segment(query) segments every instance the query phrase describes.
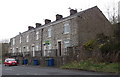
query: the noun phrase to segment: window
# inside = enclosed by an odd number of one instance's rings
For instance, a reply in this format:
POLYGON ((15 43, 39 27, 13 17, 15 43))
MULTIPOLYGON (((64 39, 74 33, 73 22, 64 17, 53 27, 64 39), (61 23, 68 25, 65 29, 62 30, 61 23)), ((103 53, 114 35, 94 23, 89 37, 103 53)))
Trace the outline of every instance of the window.
POLYGON ((51 28, 49 28, 48 31, 48 37, 51 37, 51 28))
POLYGON ((70 46, 70 41, 69 40, 65 40, 64 43, 64 48, 66 48, 70 46))
POLYGON ((70 27, 69 23, 65 23, 64 26, 64 34, 66 34, 70 32, 70 27))
POLYGON ((18 47, 16 47, 16 52, 18 52, 18 47))
POLYGON ((29 42, 29 35, 27 35, 26 40, 26 42, 29 42))
POLYGON ((27 46, 27 51, 29 51, 29 46, 27 46))
POLYGON ((15 45, 15 38, 13 38, 13 45, 15 45))
POLYGON ((39 46, 37 44, 36 47, 36 51, 38 51, 39 46))
POLYGON ((39 38, 39 32, 36 32, 36 40, 40 39, 39 38))
POLYGON ((13 48, 13 53, 15 53, 15 48, 13 48))
POLYGON ((9 53, 12 53, 12 49, 11 47, 9 53))
POLYGON ((20 37, 20 44, 22 42, 21 35, 20 37))

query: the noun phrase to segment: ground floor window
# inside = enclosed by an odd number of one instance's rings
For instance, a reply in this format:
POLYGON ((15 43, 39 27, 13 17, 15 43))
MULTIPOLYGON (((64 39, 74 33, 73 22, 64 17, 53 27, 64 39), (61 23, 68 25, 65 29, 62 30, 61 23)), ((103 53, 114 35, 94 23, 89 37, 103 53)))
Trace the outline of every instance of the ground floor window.
POLYGON ((70 40, 65 40, 64 43, 64 48, 66 48, 70 46, 70 40))

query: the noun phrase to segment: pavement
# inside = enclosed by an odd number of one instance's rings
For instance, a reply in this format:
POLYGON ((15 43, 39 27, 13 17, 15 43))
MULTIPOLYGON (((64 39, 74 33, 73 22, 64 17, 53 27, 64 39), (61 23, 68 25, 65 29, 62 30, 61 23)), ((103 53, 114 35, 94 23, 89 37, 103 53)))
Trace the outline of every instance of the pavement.
POLYGON ((0 77, 2 76, 2 65, 0 63, 0 77))

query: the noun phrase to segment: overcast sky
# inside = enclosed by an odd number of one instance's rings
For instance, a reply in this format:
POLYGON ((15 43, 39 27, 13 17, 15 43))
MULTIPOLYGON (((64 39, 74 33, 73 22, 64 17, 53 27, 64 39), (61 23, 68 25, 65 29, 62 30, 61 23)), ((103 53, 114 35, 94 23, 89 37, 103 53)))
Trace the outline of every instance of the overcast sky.
POLYGON ((107 10, 109 7, 111 14, 112 12, 112 8, 114 5, 117 10, 117 2, 120 1, 120 0, 0 0, 0 40, 7 39, 11 38, 15 36, 21 32, 23 32, 27 30, 28 28, 28 26, 32 26, 36 27, 35 26, 36 21, 38 23, 44 24, 44 20, 47 19, 51 19, 53 21, 55 20, 55 16, 56 14, 60 14, 64 16, 62 17, 65 17, 69 15, 69 7, 73 9, 77 9, 79 13, 82 10, 92 7, 97 5, 100 9, 106 16, 107 18, 107 10))

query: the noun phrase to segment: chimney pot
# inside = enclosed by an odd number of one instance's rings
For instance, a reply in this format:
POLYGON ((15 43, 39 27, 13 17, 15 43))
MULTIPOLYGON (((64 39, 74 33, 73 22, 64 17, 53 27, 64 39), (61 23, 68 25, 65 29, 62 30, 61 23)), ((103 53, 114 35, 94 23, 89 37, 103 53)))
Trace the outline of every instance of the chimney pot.
POLYGON ((45 19, 45 24, 47 24, 51 22, 51 20, 47 19, 45 19))
POLYGON ((77 10, 71 9, 70 10, 70 15, 73 15, 77 13, 77 10))
POLYGON ((64 17, 62 15, 58 14, 56 16, 56 21, 62 19, 64 17))
POLYGON ((34 29, 34 27, 32 26, 28 26, 28 30, 34 29))
POLYGON ((42 23, 36 23, 36 28, 37 28, 43 25, 40 24, 42 23))

